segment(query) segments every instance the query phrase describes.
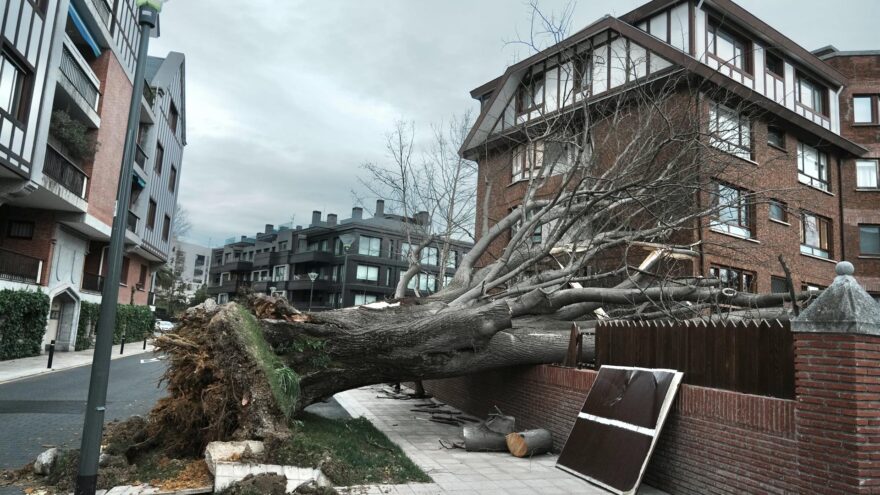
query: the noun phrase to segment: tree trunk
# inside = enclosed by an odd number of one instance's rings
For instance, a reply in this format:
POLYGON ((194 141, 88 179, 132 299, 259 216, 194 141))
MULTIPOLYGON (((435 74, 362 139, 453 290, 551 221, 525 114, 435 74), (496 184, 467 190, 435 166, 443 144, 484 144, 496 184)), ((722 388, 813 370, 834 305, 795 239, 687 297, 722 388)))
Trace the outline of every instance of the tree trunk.
POLYGON ((542 454, 550 451, 553 445, 551 432, 545 429, 537 429, 511 433, 506 436, 506 445, 511 454, 517 457, 527 457, 542 454))

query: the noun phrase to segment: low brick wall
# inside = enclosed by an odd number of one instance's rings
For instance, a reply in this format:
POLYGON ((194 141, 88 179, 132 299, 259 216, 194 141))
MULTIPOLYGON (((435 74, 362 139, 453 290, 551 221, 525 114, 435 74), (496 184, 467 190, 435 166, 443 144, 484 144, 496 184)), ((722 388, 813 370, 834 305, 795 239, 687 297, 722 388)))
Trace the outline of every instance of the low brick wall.
MULTIPOLYGON (((673 493, 711 494, 716 493, 788 493, 801 491, 797 486, 797 444, 795 440, 794 401, 762 397, 687 385, 682 385, 647 471, 645 481, 652 486, 673 493)), ((545 428, 553 432, 555 449, 561 449, 595 379, 596 371, 546 366, 515 368, 472 376, 424 382, 426 389, 440 400, 482 418, 497 406, 505 413, 516 417, 518 429, 545 428)))

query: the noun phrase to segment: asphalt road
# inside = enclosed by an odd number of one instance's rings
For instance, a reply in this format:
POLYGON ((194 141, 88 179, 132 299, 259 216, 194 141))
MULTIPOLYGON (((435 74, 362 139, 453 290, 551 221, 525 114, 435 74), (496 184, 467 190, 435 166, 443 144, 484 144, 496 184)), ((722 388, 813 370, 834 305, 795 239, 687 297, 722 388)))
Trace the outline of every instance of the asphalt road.
MULTIPOLYGON (((50 446, 79 448, 90 375, 90 365, 75 368, 0 385, 0 469, 17 468, 33 461, 37 455, 50 446)), ((123 419, 136 414, 145 415, 164 393, 164 387, 158 389, 157 384, 165 368, 164 360, 153 360, 153 354, 142 354, 112 361, 105 420, 123 419)))

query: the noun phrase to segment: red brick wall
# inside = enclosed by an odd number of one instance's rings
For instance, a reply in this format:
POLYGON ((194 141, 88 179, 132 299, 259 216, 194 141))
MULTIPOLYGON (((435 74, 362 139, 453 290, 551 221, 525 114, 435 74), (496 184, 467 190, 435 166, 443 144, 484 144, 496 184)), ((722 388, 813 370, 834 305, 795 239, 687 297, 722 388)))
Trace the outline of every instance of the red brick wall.
MULTIPOLYGON (((794 401, 748 395, 687 385, 682 385, 650 463, 645 480, 648 484, 672 493, 690 493, 697 494, 720 493, 797 492, 797 446, 794 436, 794 401)), ((497 405, 504 413, 516 416, 518 429, 545 428, 553 432, 555 449, 560 449, 566 440, 596 375, 595 371, 546 366, 515 368, 472 376, 425 382, 425 388, 439 399, 465 411, 483 417, 497 405)))
POLYGON ((99 109, 101 125, 97 135, 98 146, 93 163, 86 165, 86 172, 90 174, 88 213, 108 225, 112 225, 113 213, 117 192, 120 166, 123 157, 125 136, 132 86, 122 67, 111 50, 107 50, 91 65, 101 82, 102 93, 99 109))
POLYGON ((146 305, 150 288, 150 280, 151 274, 148 261, 134 254, 128 254, 128 271, 120 274, 120 285, 118 298, 118 302, 122 304, 129 304, 132 300, 132 293, 135 305, 146 305), (141 267, 142 265, 146 266, 146 279, 142 289, 137 289, 137 284, 139 283, 141 267))
POLYGON ((48 281, 50 263, 55 242, 55 237, 57 224, 53 211, 14 207, 4 204, 0 209, 0 247, 13 251, 20 254, 33 257, 43 261, 43 267, 40 285, 46 285, 48 281), (16 239, 7 237, 8 221, 34 221, 34 234, 32 239, 16 239))
MULTIPOLYGON (((842 162, 842 191, 844 206, 844 239, 846 251, 844 259, 853 263, 859 280, 869 292, 880 295, 880 258, 865 256, 859 252, 859 224, 880 224, 880 191, 856 190, 855 158, 850 158, 842 162)), ((880 94, 880 56, 875 55, 832 57, 826 61, 849 78, 847 84, 841 93, 839 102, 841 110, 841 135, 865 147, 868 151, 864 158, 880 159, 880 125, 854 124, 852 98, 853 94, 880 94)))

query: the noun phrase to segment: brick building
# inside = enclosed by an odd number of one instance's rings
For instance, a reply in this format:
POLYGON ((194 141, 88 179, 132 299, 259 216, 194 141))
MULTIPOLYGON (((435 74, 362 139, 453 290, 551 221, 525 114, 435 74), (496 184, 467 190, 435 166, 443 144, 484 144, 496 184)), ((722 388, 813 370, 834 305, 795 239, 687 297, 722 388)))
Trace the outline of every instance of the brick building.
MULTIPOLYGON (((528 159, 519 167, 524 134, 568 113, 592 109, 639 86, 678 79, 670 103, 700 101, 694 106, 707 131, 706 145, 721 149, 731 175, 717 178, 718 196, 746 197, 749 191, 779 190, 778 196, 737 204, 732 216, 719 213, 679 232, 677 243, 698 243, 699 254, 687 269, 697 276, 718 276, 739 290, 763 292, 780 291, 786 287, 783 270, 776 256, 783 254, 799 289, 820 289, 831 283, 830 267, 841 258, 855 262, 861 282, 870 293, 880 298, 880 191, 878 187, 880 52, 840 52, 831 47, 808 51, 730 0, 681 1, 654 0, 620 17, 605 16, 560 43, 509 67, 501 76, 471 91, 482 110, 462 149, 462 155, 479 163, 478 218, 496 222, 521 203, 529 185, 528 159), (734 135, 712 128, 734 123, 734 135), (741 102, 741 107, 726 108, 729 100, 741 102), (488 212, 482 209, 489 193, 488 212)), ((626 124, 612 129, 593 128, 593 133, 624 133, 626 124)), ((495 256, 510 236, 497 240, 487 256, 495 256)), ((596 149, 591 152, 603 160, 615 150, 596 149)), ((538 194, 553 190, 555 177, 538 194)), ((541 170, 541 155, 536 153, 535 170, 541 170)), ((553 142, 548 138, 534 146, 553 142)))
MULTIPOLYGON (((323 219, 320 211, 313 211, 310 225, 303 227, 265 225, 265 230, 252 237, 229 238, 224 246, 213 250, 210 271, 208 293, 222 303, 234 297, 240 288, 249 287, 255 292, 285 296, 298 309, 307 310, 311 299, 311 309, 320 310, 370 303, 393 297, 398 281, 408 268, 407 254, 424 238, 419 234, 429 223, 427 211, 408 218, 384 212, 384 200, 378 200, 373 217, 364 218, 363 207, 354 207, 350 218, 339 220, 336 214, 328 214, 323 219), (343 247, 343 236, 350 236, 352 242, 347 255, 343 247), (313 284, 309 273, 317 275, 313 284)), ((436 292, 442 283, 450 280, 462 258, 473 246, 469 243, 452 240, 443 266, 443 244, 439 242, 428 245, 421 252, 421 272, 411 279, 409 287, 412 295, 417 288, 422 295, 436 292)))
MULTIPOLYGON (((50 296, 52 308, 44 341, 55 339, 59 350, 73 348, 81 301, 100 302, 120 172, 139 39, 135 0, 10 0, 0 10, 3 41, 0 114, 0 224, 0 288, 42 290, 50 296)), ((150 304, 152 271, 167 260, 185 140, 184 55, 172 52, 165 58, 148 57, 134 172, 131 178, 132 200, 121 212, 128 218, 119 303, 150 304)))

